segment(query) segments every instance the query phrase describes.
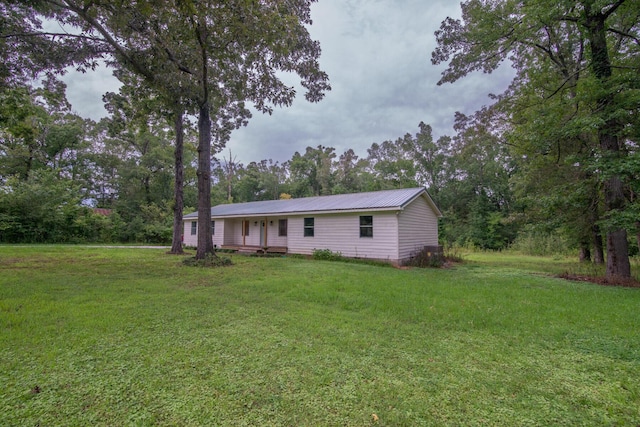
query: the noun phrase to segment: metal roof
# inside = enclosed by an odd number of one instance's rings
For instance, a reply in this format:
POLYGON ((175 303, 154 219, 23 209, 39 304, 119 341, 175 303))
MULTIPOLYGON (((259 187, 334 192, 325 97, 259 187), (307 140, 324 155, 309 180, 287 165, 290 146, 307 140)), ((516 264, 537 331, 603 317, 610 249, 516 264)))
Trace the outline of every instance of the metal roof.
MULTIPOLYGON (((442 216, 424 188, 409 188, 407 189, 387 190, 371 192, 334 195, 295 199, 262 201, 232 204, 223 204, 211 207, 211 217, 229 217, 318 213, 324 212, 353 211, 399 210, 424 193, 429 204, 437 215, 442 216)), ((199 213, 195 212, 184 216, 185 219, 197 218, 199 213)))

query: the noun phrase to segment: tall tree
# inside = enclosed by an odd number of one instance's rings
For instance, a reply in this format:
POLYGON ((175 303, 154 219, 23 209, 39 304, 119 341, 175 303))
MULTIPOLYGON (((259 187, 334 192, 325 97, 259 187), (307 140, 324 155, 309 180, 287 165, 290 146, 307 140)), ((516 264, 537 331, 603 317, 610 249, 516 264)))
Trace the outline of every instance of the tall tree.
POLYGON ((294 197, 316 196, 332 194, 333 183, 334 179, 333 172, 333 160, 336 156, 335 152, 335 148, 320 145, 315 148, 307 147, 303 156, 298 152, 294 153, 292 159, 288 162, 288 166, 292 183, 291 190, 294 197))
POLYGON ((65 94, 66 85, 50 76, 44 80, 42 86, 38 88, 23 85, 5 88, 0 93, 0 177, 18 176, 25 181, 34 170, 45 168, 54 170, 56 174, 72 179, 79 177, 81 165, 87 146, 84 139, 85 123, 82 118, 72 113, 65 94))
POLYGON ((213 252, 210 228, 212 134, 215 129, 216 143, 223 144, 231 129, 246 122, 249 113, 243 102, 250 100, 259 111, 270 112, 273 105, 289 105, 296 96, 296 91, 282 82, 276 71, 292 72, 299 75, 309 101, 318 102, 329 88, 327 75, 319 69, 318 59, 320 52, 319 44, 311 39, 305 25, 311 25, 310 6, 313 0, 232 1, 200 0, 183 0, 176 3, 144 1, 127 4, 97 1, 88 3, 78 0, 47 0, 34 5, 35 11, 79 28, 85 40, 96 40, 98 45, 107 47, 112 59, 143 77, 149 85, 170 95, 181 94, 188 108, 197 113, 199 134, 198 161, 198 213, 199 223, 197 259, 213 252))
POLYGON ((219 142, 224 142, 231 128, 228 124, 236 124, 247 117, 243 102, 250 99, 259 111, 270 112, 273 105, 289 105, 295 97, 295 90, 286 86, 276 74, 277 70, 295 72, 301 77, 303 86, 307 89, 306 98, 310 101, 319 101, 329 88, 326 74, 320 71, 317 60, 320 51, 318 43, 312 41, 304 24, 310 24, 310 0, 264 2, 256 1, 242 1, 221 3, 217 1, 185 2, 161 22, 168 22, 169 28, 159 27, 153 30, 154 40, 161 40, 162 49, 177 69, 188 76, 199 118, 198 125, 200 139, 198 149, 198 217, 199 223, 197 259, 213 251, 210 228, 212 123, 210 111, 214 112, 213 120, 223 125, 216 127, 219 142))
MULTIPOLYGON (((597 147, 604 157, 618 160, 625 155, 624 131, 633 116, 630 112, 637 108, 637 102, 629 104, 629 96, 638 85, 638 53, 640 5, 636 2, 621 0, 598 2, 594 0, 566 1, 537 0, 533 1, 505 0, 498 1, 470 0, 462 3, 462 20, 446 19, 436 33, 438 46, 432 55, 432 63, 449 62, 440 83, 453 82, 476 70, 492 72, 507 58, 511 60, 516 70, 514 85, 529 85, 528 72, 533 69, 549 77, 549 85, 560 82, 553 87, 541 87, 546 93, 541 102, 552 99, 569 87, 575 87, 576 95, 590 104, 590 120, 582 120, 581 132, 595 131, 597 147)), ((630 277, 626 230, 610 221, 607 230, 607 277, 630 277)), ((626 208, 625 185, 620 176, 613 174, 603 178, 603 198, 606 217, 611 218, 626 208)))
POLYGON ((349 193, 356 193, 364 190, 362 179, 365 172, 365 168, 366 160, 360 160, 353 150, 354 149, 347 149, 344 153, 340 155, 335 165, 335 178, 336 184, 333 190, 334 194, 349 193))
POLYGON ((445 213, 442 223, 442 236, 451 243, 456 242, 460 244, 470 243, 485 249, 504 249, 513 239, 514 225, 509 218, 513 210, 514 202, 510 187, 510 179, 514 172, 513 162, 503 141, 490 109, 482 109, 470 117, 457 112, 454 127, 456 132, 447 151, 448 155, 443 167, 442 187, 437 194, 436 202, 445 213))
POLYGON ((394 142, 389 140, 381 143, 373 143, 369 149, 367 149, 369 166, 373 173, 377 175, 382 188, 401 188, 414 187, 418 186, 417 179, 417 167, 413 149, 415 149, 414 140, 411 134, 407 133, 403 137, 399 138, 394 142))

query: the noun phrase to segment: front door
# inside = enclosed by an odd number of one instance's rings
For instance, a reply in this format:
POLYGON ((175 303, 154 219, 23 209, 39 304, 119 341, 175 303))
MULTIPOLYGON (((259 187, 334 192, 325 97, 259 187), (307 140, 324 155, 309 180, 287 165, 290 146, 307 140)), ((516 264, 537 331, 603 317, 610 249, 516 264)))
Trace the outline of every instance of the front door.
POLYGON ((260 223, 260 246, 263 247, 267 246, 267 233, 266 222, 267 221, 263 220, 260 223))

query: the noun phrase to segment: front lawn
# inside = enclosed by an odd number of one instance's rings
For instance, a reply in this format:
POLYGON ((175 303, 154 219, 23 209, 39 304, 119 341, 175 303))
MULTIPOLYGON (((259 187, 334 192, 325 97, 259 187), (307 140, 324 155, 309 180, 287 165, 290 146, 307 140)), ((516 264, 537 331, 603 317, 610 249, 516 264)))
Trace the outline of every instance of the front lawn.
POLYGON ((0 246, 0 425, 274 425, 414 426, 419 425, 639 425, 640 417, 640 289, 618 288, 566 281, 541 274, 548 262, 541 258, 523 268, 490 254, 446 270, 402 270, 377 266, 288 258, 251 258, 233 255, 234 266, 211 269, 183 266, 181 257, 165 255, 165 250, 92 248, 61 246, 0 246))

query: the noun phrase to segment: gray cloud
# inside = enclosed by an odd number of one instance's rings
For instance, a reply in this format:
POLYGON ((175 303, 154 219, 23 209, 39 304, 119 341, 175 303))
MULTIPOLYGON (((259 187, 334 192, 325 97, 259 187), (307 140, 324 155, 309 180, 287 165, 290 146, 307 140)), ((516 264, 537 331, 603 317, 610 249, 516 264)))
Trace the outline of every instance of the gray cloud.
POLYGON ((104 105, 102 101, 102 96, 107 92, 117 92, 120 86, 120 82, 114 77, 111 70, 104 66, 99 66, 96 70, 83 73, 71 71, 64 75, 62 79, 67 85, 67 97, 73 108, 74 112, 83 117, 98 120, 107 115, 104 105))
POLYGON ((360 0, 322 0, 313 6, 312 15, 314 23, 310 30, 313 37, 320 41, 323 51, 320 64, 329 75, 333 89, 319 105, 307 104, 300 95, 292 107, 285 109, 277 109, 272 116, 254 115, 248 126, 233 133, 228 148, 243 162, 268 158, 283 161, 289 159, 295 151, 303 151, 308 146, 322 145, 335 147, 339 154, 352 147, 359 156, 366 156, 366 150, 372 143, 395 139, 407 133, 417 133, 420 120, 430 124, 434 130, 434 137, 451 134, 455 111, 460 111, 469 114, 490 102, 488 93, 501 93, 511 79, 511 70, 504 66, 492 75, 476 73, 452 85, 436 86, 444 66, 431 66, 430 55, 435 46, 434 32, 447 16, 458 17, 460 12, 458 3, 447 1, 406 0, 401 2, 360 0))
MULTIPOLYGON (((423 121, 433 126, 435 138, 446 134, 451 135, 455 111, 471 113, 489 102, 488 93, 501 93, 511 79, 512 72, 507 65, 490 75, 475 73, 453 84, 436 86, 444 66, 431 66, 430 55, 435 46, 434 32, 447 16, 458 17, 460 13, 459 3, 448 0, 429 1, 419 0, 321 0, 312 6, 313 25, 309 29, 313 38, 320 41, 322 48, 321 67, 329 74, 332 89, 319 104, 310 104, 303 99, 303 88, 297 86, 298 97, 290 108, 277 108, 271 116, 255 113, 248 126, 234 132, 224 152, 232 151, 239 161, 246 163, 270 158, 280 161, 289 160, 295 151, 303 152, 307 146, 333 146, 339 154, 352 147, 359 156, 366 156, 366 150, 372 143, 395 139, 407 133, 417 133, 419 121, 423 121)), ((67 78, 69 99, 80 114, 96 119, 105 114, 101 100, 102 92, 117 90, 117 82, 105 68, 97 72, 67 78)))

